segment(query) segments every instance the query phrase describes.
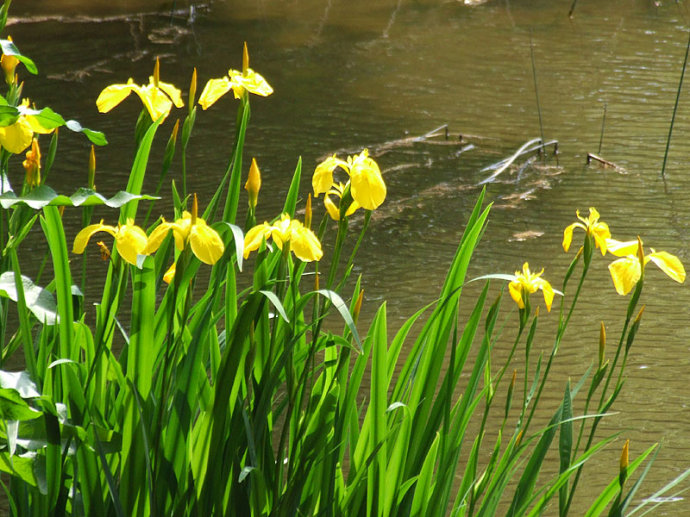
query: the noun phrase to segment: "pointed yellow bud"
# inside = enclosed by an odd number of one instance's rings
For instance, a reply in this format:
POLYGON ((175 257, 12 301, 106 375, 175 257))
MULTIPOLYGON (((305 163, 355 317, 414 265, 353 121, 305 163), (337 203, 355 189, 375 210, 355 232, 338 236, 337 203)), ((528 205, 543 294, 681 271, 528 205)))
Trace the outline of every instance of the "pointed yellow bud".
POLYGON ((96 164, 95 149, 94 145, 91 145, 89 160, 88 169, 88 187, 93 190, 95 190, 95 180, 96 164))
POLYGON ((304 225, 306 228, 311 229, 312 217, 312 206, 311 195, 309 192, 308 197, 305 209, 305 221, 304 225))
POLYGON ((191 224, 193 227, 196 223, 198 215, 198 202, 196 193, 194 193, 193 200, 192 210, 191 215, 191 224))
POLYGON ((255 158, 253 158, 250 168, 247 181, 244 188, 247 190, 249 197, 249 205, 253 210, 256 206, 258 201, 258 196, 261 186, 261 175, 255 158))
POLYGON ((244 42, 243 53, 243 59, 242 74, 247 76, 247 72, 249 68, 249 57, 247 45, 246 41, 244 42))
POLYGON ((180 121, 181 120, 177 119, 175 124, 171 133, 171 139, 172 141, 176 141, 177 137, 179 131, 180 121))
POLYGON ((154 66, 153 77, 153 85, 157 88, 159 87, 160 77, 160 66, 159 59, 157 56, 156 61, 156 62, 154 66))
POLYGON ((639 323, 646 307, 646 305, 643 305, 637 315, 635 319, 633 324, 635 325, 639 325, 639 323))
POLYGON ((638 235, 637 239, 638 243, 637 252, 637 256, 641 265, 643 266, 645 264, 644 257, 643 245, 640 237, 638 235))
POLYGON ((357 300, 355 304, 352 316, 353 316, 353 321, 356 323, 360 314, 363 301, 364 290, 360 290, 357 300))
POLYGON ((163 277, 163 281, 169 284, 173 282, 176 272, 176 263, 174 262, 168 269, 165 273, 163 277))
POLYGON ((197 87, 197 72, 196 67, 194 67, 192 77, 190 84, 189 97, 189 105, 191 110, 195 102, 196 91, 197 87))
POLYGON ((621 471, 626 470, 629 464, 629 438, 625 443, 623 447, 621 456, 620 461, 620 469, 621 471))
POLYGON ((23 167, 25 168, 26 174, 25 179, 27 184, 32 188, 39 186, 41 182, 40 170, 41 166, 40 162, 41 158, 40 150, 37 139, 33 137, 31 144, 31 149, 26 154, 26 160, 23 161, 23 167))

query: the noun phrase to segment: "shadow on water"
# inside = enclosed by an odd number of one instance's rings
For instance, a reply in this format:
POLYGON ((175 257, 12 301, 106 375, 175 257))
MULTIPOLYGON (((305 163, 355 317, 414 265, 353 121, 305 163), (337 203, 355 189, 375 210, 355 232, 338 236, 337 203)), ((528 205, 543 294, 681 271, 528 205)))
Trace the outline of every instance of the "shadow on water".
MULTIPOLYGON (((97 114, 94 100, 101 89, 111 83, 146 80, 156 56, 161 57, 163 79, 186 89, 193 67, 198 67, 200 82, 240 66, 242 41, 248 41, 253 66, 271 82, 276 94, 253 103, 246 153, 257 158, 264 177, 258 216, 271 220, 277 213, 298 157, 302 156, 307 174, 323 155, 371 147, 384 171, 390 197, 374 218, 357 264, 367 290, 369 314, 383 298, 389 301, 389 320, 394 326, 435 296, 479 189, 478 184, 493 173, 483 169, 510 156, 527 141, 541 136, 532 71, 536 71, 544 139, 559 141, 558 163, 524 156, 486 185, 494 205, 490 225, 472 265, 474 275, 514 272, 526 260, 557 284, 569 261, 560 246, 563 228, 574 221, 575 210, 596 206, 621 241, 641 235, 650 246, 671 252, 690 265, 687 158, 690 154, 690 105, 681 94, 664 182, 660 172, 689 26, 686 5, 670 1, 624 0, 578 3, 571 20, 566 16, 570 2, 496 0, 472 7, 457 1, 427 0, 348 1, 324 0, 150 3, 64 0, 14 4, 8 31, 23 51, 37 62, 41 76, 26 79, 25 93, 41 106, 47 105, 107 134, 111 145, 99 152, 97 186, 105 195, 123 188, 131 162, 133 125, 140 107, 132 100, 108 115, 97 114), (451 138, 413 139, 446 124, 451 138), (619 168, 586 165, 587 153, 595 153, 619 168)), ((690 296, 657 271, 650 272, 643 302, 648 305, 615 424, 631 442, 631 453, 638 453, 659 439, 664 445, 647 485, 653 490, 690 465, 687 392, 690 330, 686 324, 690 296)), ((615 295, 603 259, 586 287, 589 296, 561 348, 559 381, 578 375, 596 358, 599 321, 620 326, 627 301, 615 295)), ((225 168, 236 105, 226 100, 199 116, 189 159, 193 172, 189 187, 207 200, 225 168)), ((61 137, 60 160, 47 183, 68 193, 85 182, 88 147, 83 140, 61 137)), ((592 483, 606 483, 616 468, 618 444, 602 456, 602 477, 592 483)), ((669 516, 690 508, 683 500, 667 507, 669 516)), ((168 134, 175 119, 172 115, 160 132, 168 134)), ((68 232, 77 233, 77 217, 68 232)), ((162 147, 152 154, 159 161, 162 147)))

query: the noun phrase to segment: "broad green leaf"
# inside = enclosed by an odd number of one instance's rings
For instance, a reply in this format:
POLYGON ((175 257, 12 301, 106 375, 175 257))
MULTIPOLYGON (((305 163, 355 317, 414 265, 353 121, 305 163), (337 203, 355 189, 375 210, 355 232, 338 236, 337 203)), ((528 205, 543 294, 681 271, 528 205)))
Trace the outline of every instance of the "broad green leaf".
MULTIPOLYGON (((21 275, 24 292, 25 300, 27 306, 40 322, 50 325, 54 325, 57 320, 57 306, 54 297, 52 293, 36 285, 27 276, 21 275)), ((11 271, 0 274, 0 296, 5 296, 17 303, 17 292, 15 284, 15 274, 11 271)))
MULTIPOLYGON (((0 45, 3 54, 8 55, 12 55, 16 57, 26 68, 31 74, 36 75, 38 71, 36 66, 33 61, 29 58, 21 54, 17 47, 11 40, 7 39, 0 39, 0 45)), ((7 14, 5 10, 2 14, 4 18, 7 14)))
POLYGON ((42 413, 30 407, 29 405, 16 390, 0 388, 0 418, 7 420, 14 420, 21 421, 34 419, 40 417, 42 413))
POLYGON ((45 184, 36 188, 25 196, 19 197, 14 194, 11 190, 5 190, 0 197, 0 204, 2 208, 7 209, 18 203, 23 203, 34 209, 40 209, 46 206, 88 206, 105 205, 112 208, 119 208, 133 200, 151 200, 160 198, 147 195, 137 195, 122 191, 109 198, 107 198, 93 190, 85 188, 80 188, 72 196, 59 195, 50 187, 45 184))
POLYGON ((0 453, 0 471, 4 472, 17 477, 26 483, 33 487, 37 487, 38 485, 34 471, 35 457, 35 453, 29 453, 25 455, 15 456, 11 456, 8 452, 0 453))

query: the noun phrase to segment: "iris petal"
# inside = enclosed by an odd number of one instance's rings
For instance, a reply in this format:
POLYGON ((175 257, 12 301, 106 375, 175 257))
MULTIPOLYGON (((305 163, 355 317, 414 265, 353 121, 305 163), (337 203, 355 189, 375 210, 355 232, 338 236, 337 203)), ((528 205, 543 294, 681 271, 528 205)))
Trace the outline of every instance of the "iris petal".
POLYGON ((206 84, 201 94, 198 102, 205 111, 207 109, 212 105, 221 97, 227 93, 232 87, 232 85, 228 77, 224 77, 219 79, 210 79, 206 84))
POLYGON ((639 260, 633 256, 628 256, 612 262, 608 267, 616 290, 620 295, 627 295, 639 280, 641 276, 641 269, 639 260))
POLYGON ((679 283, 683 283, 686 277, 686 274, 683 265, 677 257, 669 253, 663 251, 659 252, 654 252, 655 251, 645 256, 645 262, 650 260, 655 263, 658 267, 672 279, 679 283))
POLYGON ((197 223, 192 226, 189 238, 190 243, 193 253, 203 262, 210 265, 215 264, 221 257, 225 249, 224 244, 218 233, 214 229, 210 227, 201 219, 197 219, 197 223))

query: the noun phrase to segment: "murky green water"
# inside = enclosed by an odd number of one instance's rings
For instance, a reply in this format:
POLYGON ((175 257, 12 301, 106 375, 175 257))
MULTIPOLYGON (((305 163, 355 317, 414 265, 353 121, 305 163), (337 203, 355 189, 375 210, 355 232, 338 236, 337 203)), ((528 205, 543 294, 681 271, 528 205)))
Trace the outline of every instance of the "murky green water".
MULTIPOLYGON (((538 161, 504 173, 486 187, 494 204, 488 231, 475 258, 472 274, 511 273, 527 260, 535 268, 546 267, 545 277, 559 284, 569 259, 560 248, 563 227, 574 221, 575 210, 596 206, 616 237, 625 240, 640 234, 648 245, 677 254, 689 266, 690 191, 690 99, 683 89, 664 179, 660 173, 690 22, 690 12, 683 2, 641 0, 579 1, 573 20, 566 17, 571 1, 491 1, 476 7, 443 0, 306 0, 274 1, 240 0, 195 5, 179 2, 171 23, 170 11, 141 1, 109 8, 107 2, 16 2, 8 30, 24 53, 34 58, 42 74, 26 80, 25 95, 108 135, 111 145, 99 153, 98 189, 105 194, 124 188, 130 164, 132 128, 140 107, 133 99, 108 115, 97 114, 94 100, 102 87, 132 77, 144 83, 156 56, 161 56, 162 78, 185 88, 195 65, 201 82, 241 66, 241 42, 248 41, 253 68, 263 74, 276 90, 269 99, 254 99, 246 155, 257 157, 264 179, 259 216, 268 219, 276 216, 299 155, 309 174, 319 158, 338 150, 372 149, 384 172, 390 196, 375 217, 359 259, 370 314, 386 298, 393 327, 435 296, 482 182, 492 172, 481 169, 511 154, 527 140, 541 136, 559 141, 559 168, 551 158, 546 168, 538 161), (452 142, 398 142, 447 124, 452 142), (588 151, 620 165, 618 169, 584 165, 588 151), (540 105, 537 109, 532 61, 534 65, 540 105)), ((615 421, 635 456, 656 440, 664 443, 642 497, 690 466, 688 389, 690 336, 688 291, 650 266, 643 302, 648 305, 631 360, 625 394, 614 409, 623 412, 615 421)), ((596 357, 599 322, 604 320, 612 337, 620 330, 627 300, 616 295, 605 267, 609 261, 598 256, 581 309, 560 350, 554 404, 568 375, 577 378, 596 357)), ((188 187, 207 201, 226 165, 236 104, 225 100, 199 116, 188 162, 193 170, 188 187)), ((88 146, 84 139, 62 133, 59 165, 47 183, 65 194, 85 183, 88 146)), ((595 487, 607 482, 616 471, 620 440, 589 474, 595 487)), ((679 515, 689 510, 690 503, 681 500, 654 514, 679 515)), ((158 137, 171 130, 170 119, 158 137)))

